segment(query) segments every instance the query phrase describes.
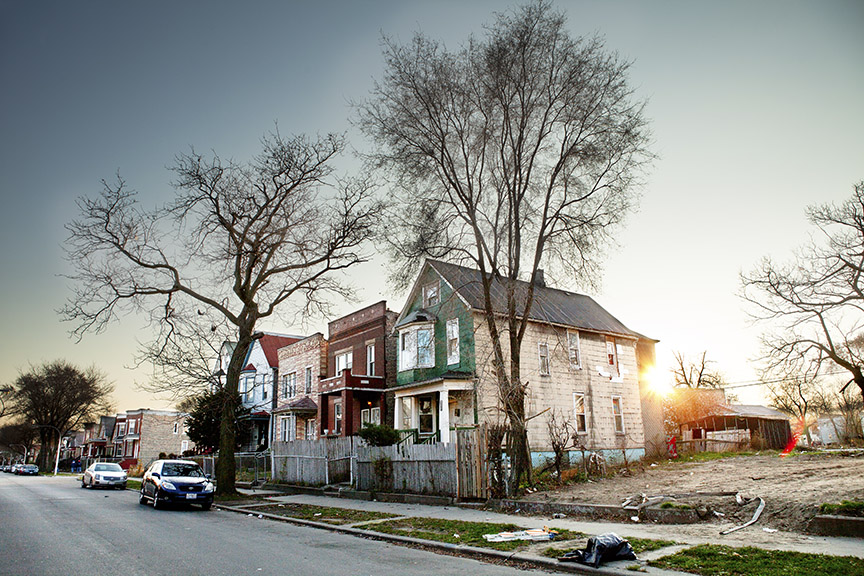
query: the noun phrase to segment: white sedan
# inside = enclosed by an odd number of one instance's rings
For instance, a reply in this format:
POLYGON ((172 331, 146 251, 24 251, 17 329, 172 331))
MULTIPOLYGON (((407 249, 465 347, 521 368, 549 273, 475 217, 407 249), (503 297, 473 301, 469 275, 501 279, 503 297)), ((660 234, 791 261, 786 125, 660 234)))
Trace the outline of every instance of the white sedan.
POLYGON ((125 489, 127 482, 127 473, 116 463, 97 462, 90 465, 85 471, 82 477, 81 484, 82 488, 89 487, 91 488, 99 486, 125 489))

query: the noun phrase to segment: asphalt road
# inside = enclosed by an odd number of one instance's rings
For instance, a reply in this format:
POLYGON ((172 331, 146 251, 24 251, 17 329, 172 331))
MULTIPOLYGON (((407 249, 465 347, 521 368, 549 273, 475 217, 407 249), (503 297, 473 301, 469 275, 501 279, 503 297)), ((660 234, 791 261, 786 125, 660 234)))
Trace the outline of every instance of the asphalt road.
POLYGON ((351 576, 355 575, 384 576, 395 574, 402 576, 458 575, 467 576, 540 574, 353 537, 224 511, 192 509, 155 510, 150 506, 139 506, 137 492, 81 489, 77 479, 70 477, 29 477, 0 473, 0 575, 71 576, 90 574, 134 576, 253 575, 351 576))

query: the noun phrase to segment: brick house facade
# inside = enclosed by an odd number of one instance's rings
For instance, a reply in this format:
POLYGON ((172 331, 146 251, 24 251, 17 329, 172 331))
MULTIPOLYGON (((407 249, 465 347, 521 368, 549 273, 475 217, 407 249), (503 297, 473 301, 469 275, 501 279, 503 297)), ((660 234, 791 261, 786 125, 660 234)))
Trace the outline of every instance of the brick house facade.
POLYGON ((395 342, 391 335, 397 314, 387 309, 385 300, 328 323, 327 377, 320 381, 317 419, 320 436, 349 436, 357 433, 365 422, 384 423, 388 421, 385 391, 395 383, 395 342))
POLYGON ((180 456, 186 451, 194 449, 194 444, 186 434, 185 423, 188 414, 177 411, 140 409, 116 415, 115 419, 113 443, 115 447, 114 458, 121 458, 121 465, 125 468, 139 464, 146 465, 161 454, 180 456))
POLYGON ((278 358, 279 380, 276 393, 276 406, 273 411, 274 419, 273 441, 292 441, 296 439, 315 439, 319 436, 317 426, 319 383, 327 368, 328 342, 320 332, 304 339, 279 349, 278 358))

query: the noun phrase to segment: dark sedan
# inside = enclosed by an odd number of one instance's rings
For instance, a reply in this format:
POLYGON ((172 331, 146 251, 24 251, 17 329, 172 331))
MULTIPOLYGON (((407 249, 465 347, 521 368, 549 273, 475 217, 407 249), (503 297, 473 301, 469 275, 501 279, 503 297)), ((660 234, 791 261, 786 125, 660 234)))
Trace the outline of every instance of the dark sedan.
POLYGON ((156 460, 148 468, 143 476, 139 503, 144 504, 151 500, 155 509, 164 508, 168 503, 181 504, 194 504, 199 505, 205 510, 209 510, 212 506, 214 495, 214 486, 198 464, 192 461, 180 460, 156 460))

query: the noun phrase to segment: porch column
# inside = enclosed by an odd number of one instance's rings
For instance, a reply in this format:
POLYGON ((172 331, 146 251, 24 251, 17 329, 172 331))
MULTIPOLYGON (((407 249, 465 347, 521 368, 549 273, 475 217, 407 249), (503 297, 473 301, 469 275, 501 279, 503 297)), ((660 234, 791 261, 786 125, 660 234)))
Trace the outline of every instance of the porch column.
POLYGON ((439 392, 439 418, 438 418, 440 438, 441 443, 445 444, 449 444, 450 436, 450 424, 449 401, 449 391, 445 388, 439 392))
POLYGON ((402 417, 402 397, 395 397, 394 402, 394 418, 393 429, 401 429, 402 417))
POLYGON ((419 404, 416 397, 412 396, 408 398, 409 400, 411 408, 411 427, 419 430, 419 404))

